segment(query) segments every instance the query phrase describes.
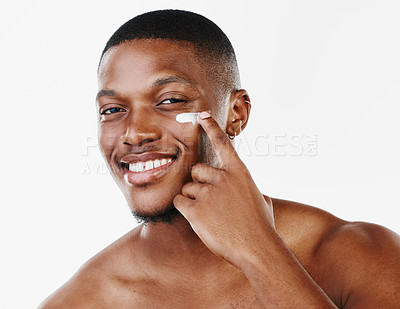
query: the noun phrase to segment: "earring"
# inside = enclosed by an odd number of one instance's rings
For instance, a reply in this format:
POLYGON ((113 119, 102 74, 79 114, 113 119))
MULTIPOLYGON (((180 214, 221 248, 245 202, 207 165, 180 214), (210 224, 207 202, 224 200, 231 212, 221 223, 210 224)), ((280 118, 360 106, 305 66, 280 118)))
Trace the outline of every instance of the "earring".
POLYGON ((229 134, 227 134, 229 139, 232 140, 236 137, 236 130, 234 133, 234 136, 232 136, 229 134))

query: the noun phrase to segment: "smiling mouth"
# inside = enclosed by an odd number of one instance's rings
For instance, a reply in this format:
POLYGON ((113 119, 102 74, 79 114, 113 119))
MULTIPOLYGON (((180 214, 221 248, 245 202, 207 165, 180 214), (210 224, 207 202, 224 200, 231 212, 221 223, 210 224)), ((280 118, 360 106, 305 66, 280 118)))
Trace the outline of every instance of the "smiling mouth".
POLYGON ((164 159, 159 159, 144 161, 133 162, 128 164, 129 163, 121 163, 122 167, 130 171, 131 172, 137 173, 154 170, 158 168, 166 165, 174 160, 174 158, 162 158, 164 159))
POLYGON ((119 163, 119 164, 123 170, 124 178, 127 183, 132 185, 136 185, 140 186, 158 182, 159 179, 166 174, 167 174, 173 164, 179 157, 179 153, 176 155, 167 154, 147 153, 136 155, 129 155, 123 158, 119 163))

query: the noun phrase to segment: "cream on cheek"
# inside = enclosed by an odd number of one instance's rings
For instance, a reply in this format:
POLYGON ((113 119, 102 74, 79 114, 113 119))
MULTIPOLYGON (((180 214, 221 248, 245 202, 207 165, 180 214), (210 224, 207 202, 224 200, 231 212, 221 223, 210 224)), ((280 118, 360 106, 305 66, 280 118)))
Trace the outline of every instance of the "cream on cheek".
MULTIPOLYGON (((218 167, 218 162, 216 154, 210 141, 203 129, 202 131, 199 124, 198 126, 199 120, 199 116, 200 112, 195 113, 183 113, 176 115, 176 121, 183 124, 185 126, 197 129, 195 134, 198 136, 196 139, 197 146, 195 152, 195 159, 196 161, 208 164, 212 166, 218 167)), ((189 130, 185 132, 189 132, 189 130)))
POLYGON ((182 127, 181 132, 185 133, 184 138, 184 139, 188 141, 191 145, 187 148, 191 149, 191 154, 195 156, 199 154, 198 143, 199 139, 195 137, 198 136, 200 127, 199 128, 198 122, 199 124, 199 119, 198 117, 200 113, 198 112, 196 113, 183 113, 176 115, 176 121, 181 124, 183 124, 179 126, 182 127))
POLYGON ((198 124, 198 113, 181 113, 176 116, 173 127, 174 127, 174 136, 184 145, 186 156, 191 157, 190 161, 196 160, 198 154, 199 144, 199 137, 200 127, 198 124))
POLYGON ((176 121, 180 123, 190 123, 190 122, 194 125, 197 123, 199 123, 199 121, 198 117, 200 113, 183 113, 176 115, 176 121))

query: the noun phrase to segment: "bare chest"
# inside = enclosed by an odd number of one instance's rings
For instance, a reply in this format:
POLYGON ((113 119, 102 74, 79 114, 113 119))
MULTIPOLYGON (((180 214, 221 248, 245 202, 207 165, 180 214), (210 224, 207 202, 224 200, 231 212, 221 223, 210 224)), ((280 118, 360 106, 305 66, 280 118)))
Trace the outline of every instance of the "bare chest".
POLYGON ((232 308, 237 309, 256 309, 260 308, 253 292, 250 286, 242 284, 229 290, 222 288, 214 287, 214 289, 209 289, 202 284, 189 286, 164 286, 154 282, 152 283, 140 284, 128 290, 125 289, 109 294, 114 296, 109 301, 110 308, 144 308, 181 309, 185 309, 189 308, 194 309, 228 309, 232 308))
POLYGON ((121 305, 119 308, 140 308, 185 309, 189 308, 194 309, 228 309, 232 308, 239 309, 256 309, 260 308, 255 297, 253 296, 242 296, 228 297, 221 295, 221 298, 206 298, 208 297, 201 298, 195 297, 193 298, 188 295, 177 295, 168 297, 165 295, 160 296, 158 295, 149 295, 146 297, 136 297, 130 301, 121 305))

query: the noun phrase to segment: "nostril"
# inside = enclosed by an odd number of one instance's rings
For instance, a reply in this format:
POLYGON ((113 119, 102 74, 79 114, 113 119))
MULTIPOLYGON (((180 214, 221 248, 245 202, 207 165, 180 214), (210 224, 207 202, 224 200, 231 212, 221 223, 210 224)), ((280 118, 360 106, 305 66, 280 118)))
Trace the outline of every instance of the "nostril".
POLYGON ((150 138, 145 138, 145 139, 138 141, 140 142, 134 143, 134 142, 129 140, 125 140, 123 143, 124 145, 133 146, 134 144, 139 147, 140 147, 146 144, 156 141, 158 139, 150 138))
POLYGON ((159 128, 154 126, 155 127, 149 128, 142 128, 134 127, 130 127, 129 126, 121 137, 120 141, 121 141, 123 145, 130 146, 141 146, 144 144, 156 141, 161 138, 161 132, 159 128))
POLYGON ((152 138, 146 138, 142 140, 138 143, 138 146, 142 146, 142 145, 156 141, 156 139, 152 138))

